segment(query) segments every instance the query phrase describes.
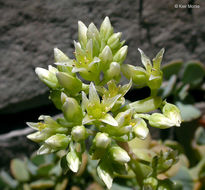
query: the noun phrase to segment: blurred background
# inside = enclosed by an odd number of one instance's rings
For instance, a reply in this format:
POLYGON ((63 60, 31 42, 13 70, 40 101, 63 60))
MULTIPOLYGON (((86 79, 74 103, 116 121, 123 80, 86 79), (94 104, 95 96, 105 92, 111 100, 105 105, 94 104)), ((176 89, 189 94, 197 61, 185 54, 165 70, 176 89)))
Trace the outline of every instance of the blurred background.
POLYGON ((87 25, 92 21, 99 27, 105 16, 109 16, 110 20, 116 31, 121 31, 126 42, 129 47, 126 63, 137 65, 141 64, 139 54, 136 48, 141 48, 149 57, 153 57, 163 46, 166 50, 163 62, 165 64, 174 60, 181 60, 185 62, 192 60, 198 60, 205 64, 205 1, 189 0, 125 0, 46 0, 0 0, 0 97, 0 149, 1 153, 6 158, 1 158, 1 165, 6 164, 11 157, 17 156, 24 152, 28 155, 33 151, 37 149, 37 145, 31 144, 27 146, 28 141, 20 138, 21 134, 11 134, 3 135, 14 130, 26 127, 25 121, 37 121, 38 116, 42 114, 47 115, 54 115, 58 113, 51 101, 48 100, 48 89, 43 83, 39 81, 34 71, 35 67, 41 67, 46 68, 54 63, 53 48, 57 47, 64 52, 71 58, 73 57, 73 40, 77 38, 77 23, 79 19, 87 25), (185 8, 175 6, 188 3, 200 6, 197 8, 185 8), (15 137, 12 141, 7 140, 15 137))

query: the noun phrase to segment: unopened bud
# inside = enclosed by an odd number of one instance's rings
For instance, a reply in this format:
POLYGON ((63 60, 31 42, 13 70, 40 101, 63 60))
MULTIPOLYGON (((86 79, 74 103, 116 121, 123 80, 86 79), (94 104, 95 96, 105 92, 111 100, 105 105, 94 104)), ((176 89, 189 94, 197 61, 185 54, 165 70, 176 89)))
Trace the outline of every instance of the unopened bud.
POLYGON ((105 147, 106 149, 111 142, 111 139, 109 138, 107 133, 104 133, 98 132, 94 139, 94 140, 96 147, 105 149, 105 147))
POLYGON ((114 146, 110 148, 110 153, 113 160, 120 163, 126 163, 130 161, 130 157, 129 156, 125 150, 117 146, 114 146))
POLYGON ((83 47, 86 47, 87 39, 87 28, 83 22, 79 21, 78 22, 78 39, 80 43, 83 47))
POLYGON ((56 79, 55 72, 57 72, 57 69, 53 68, 55 67, 49 66, 49 70, 44 69, 39 67, 36 68, 35 71, 41 81, 43 82, 49 87, 54 89, 57 88, 58 84, 57 77, 56 79))
POLYGON ((171 120, 162 114, 158 113, 156 113, 152 114, 149 118, 149 124, 153 127, 159 128, 162 129, 171 128, 169 127, 175 126, 175 123, 171 120))
POLYGON ((48 138, 45 142, 47 144, 52 148, 55 149, 61 148, 62 149, 66 149, 66 148, 68 145, 70 141, 71 140, 69 136, 67 136, 64 134, 57 134, 55 135, 54 135, 48 138))
POLYGON ((110 65, 109 69, 107 71, 107 75, 109 78, 113 78, 119 76, 120 74, 120 70, 121 72, 120 68, 120 64, 116 62, 112 62, 110 65))
POLYGON ((65 117, 67 121, 78 123, 81 123, 83 115, 82 117, 82 110, 80 106, 77 101, 73 98, 69 97, 70 98, 66 98, 66 102, 64 103, 62 109, 64 114, 64 118, 65 117))
POLYGON ((116 33, 115 33, 108 39, 107 43, 112 50, 117 48, 120 47, 121 43, 120 44, 120 40, 122 33, 120 32, 116 33))
POLYGON ((107 41, 109 37, 113 34, 113 27, 111 25, 110 21, 108 17, 105 17, 105 18, 101 25, 100 30, 100 35, 105 39, 103 40, 107 41))
POLYGON ((48 138, 49 136, 49 134, 38 131, 39 132, 37 132, 27 135, 27 138, 33 141, 38 143, 42 142, 48 138))
POLYGON ((79 157, 75 151, 71 151, 67 154, 66 158, 68 165, 68 166, 72 171, 76 173, 77 172, 78 172, 81 162, 79 158, 79 157))
POLYGON ((60 85, 67 90, 68 90, 70 94, 75 94, 81 91, 82 87, 82 82, 77 78, 73 76, 63 72, 60 72, 56 73, 57 78, 60 85))
POLYGON ((158 181, 157 179, 153 177, 148 177, 150 178, 146 178, 143 182, 144 186, 143 184, 143 190, 156 190, 157 189, 158 181))
POLYGON ((77 141, 81 141, 86 139, 87 137, 87 132, 85 127, 81 125, 82 126, 77 126, 73 127, 72 131, 71 132, 71 133, 73 140, 77 141))
POLYGON ((122 64, 121 67, 122 72, 124 76, 128 79, 132 79, 132 81, 140 87, 142 87, 146 85, 147 80, 146 71, 141 67, 131 65, 127 64, 122 64))
POLYGON ((100 58, 102 63, 105 64, 106 67, 112 60, 113 59, 112 52, 109 46, 105 46, 105 48, 104 48, 99 56, 99 58, 100 58))
POLYGON ((96 26, 92 23, 88 26, 87 35, 88 39, 91 39, 99 41, 100 39, 99 31, 98 30, 96 26))
POLYGON ((148 81, 147 79, 147 84, 150 88, 151 89, 155 90, 153 89, 159 89, 162 83, 162 75, 160 73, 157 75, 150 74, 152 75, 150 75, 148 81))
POLYGON ((125 59, 127 55, 128 47, 129 46, 124 46, 120 48, 114 56, 113 59, 113 61, 117 62, 121 64, 125 59))
POLYGON ((56 62, 64 62, 69 61, 69 59, 62 51, 57 48, 54 48, 54 57, 56 62))

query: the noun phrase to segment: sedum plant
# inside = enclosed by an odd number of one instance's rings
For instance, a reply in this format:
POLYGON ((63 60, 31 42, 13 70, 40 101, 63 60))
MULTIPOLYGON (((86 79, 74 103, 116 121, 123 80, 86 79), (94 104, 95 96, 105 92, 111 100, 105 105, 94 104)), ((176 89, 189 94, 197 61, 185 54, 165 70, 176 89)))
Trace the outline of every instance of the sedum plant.
POLYGON ((132 150, 128 142, 135 138, 142 139, 146 139, 149 133, 148 125, 154 127, 163 129, 175 126, 179 127, 181 122, 180 110, 174 105, 167 102, 158 95, 158 90, 162 83, 162 72, 160 68, 161 63, 164 52, 163 48, 152 61, 139 49, 141 56, 141 60, 144 67, 128 65, 124 63, 128 50, 128 46, 124 45, 125 41, 121 41, 121 33, 115 33, 108 17, 106 17, 98 30, 92 22, 87 28, 80 20, 78 23, 78 42, 74 41, 75 50, 74 53, 75 58, 71 59, 61 51, 55 47, 54 51, 55 63, 56 67, 49 65, 48 69, 36 68, 36 73, 42 82, 44 82, 50 89, 50 97, 57 109, 62 110, 62 116, 55 119, 49 116, 42 115, 37 123, 30 122, 26 123, 37 132, 26 136, 33 141, 42 144, 37 153, 40 154, 47 154, 61 150, 65 150, 66 154, 61 159, 63 169, 67 168, 76 174, 81 166, 83 153, 87 153, 92 160, 97 160, 97 173, 109 190, 112 186, 113 178, 117 176, 126 177, 131 172, 136 180, 136 185, 141 189, 156 189, 159 185, 157 177, 158 173, 168 170, 175 162, 176 153, 170 152, 161 153, 158 157, 148 161, 141 159, 132 150), (135 102, 130 102, 125 99, 125 95, 132 86, 133 82, 140 88, 146 86, 150 88, 151 92, 149 97, 135 102), (128 84, 120 85, 121 74, 129 80, 128 84), (153 169, 148 171, 144 168, 146 166, 153 169), (153 113, 156 109, 158 113, 153 113))

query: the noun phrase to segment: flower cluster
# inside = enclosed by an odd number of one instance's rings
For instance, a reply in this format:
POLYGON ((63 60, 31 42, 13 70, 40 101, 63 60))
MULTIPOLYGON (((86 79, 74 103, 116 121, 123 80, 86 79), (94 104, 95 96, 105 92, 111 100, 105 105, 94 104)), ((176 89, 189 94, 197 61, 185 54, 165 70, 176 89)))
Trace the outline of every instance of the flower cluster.
POLYGON ((29 122, 28 125, 37 131, 27 136, 28 138, 38 143, 42 143, 37 154, 42 154, 49 153, 61 150, 66 150, 66 157, 67 166, 74 172, 78 172, 82 161, 82 155, 86 150, 87 140, 91 141, 91 145, 88 151, 92 159, 99 160, 97 171, 99 176, 109 188, 111 188, 113 177, 118 174, 124 174, 129 168, 129 163, 131 159, 129 152, 123 149, 120 143, 129 141, 136 137, 141 139, 145 139, 149 132, 146 121, 147 119, 152 127, 165 128, 180 125, 181 120, 179 111, 177 107, 162 100, 156 93, 160 86, 162 81, 162 74, 160 67, 164 49, 161 50, 153 61, 153 66, 147 56, 140 50, 142 62, 145 68, 123 64, 127 54, 128 47, 124 45, 125 41, 120 42, 121 33, 114 33, 113 28, 108 17, 106 17, 101 25, 99 31, 92 22, 87 28, 80 20, 78 24, 78 38, 79 42, 74 42, 75 50, 75 59, 71 59, 58 49, 54 49, 55 64, 57 68, 49 65, 48 70, 41 68, 36 68, 36 73, 40 79, 50 88, 50 98, 58 109, 62 110, 63 116, 55 120, 49 116, 40 116, 38 124, 29 122), (139 86, 147 86, 154 92, 148 98, 131 103, 127 103, 124 96, 132 86, 132 81, 139 86), (118 84, 122 73, 130 80, 127 84, 123 85, 118 84), (158 109, 158 107, 162 109, 162 113, 147 114, 144 113, 158 109))

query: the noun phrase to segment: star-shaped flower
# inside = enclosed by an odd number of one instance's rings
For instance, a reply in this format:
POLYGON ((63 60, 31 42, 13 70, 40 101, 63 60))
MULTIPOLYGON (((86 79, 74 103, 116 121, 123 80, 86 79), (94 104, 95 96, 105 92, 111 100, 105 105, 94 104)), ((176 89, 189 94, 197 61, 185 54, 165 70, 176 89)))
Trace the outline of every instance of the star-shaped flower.
POLYGON ((98 95, 95 87, 93 83, 90 83, 89 90, 89 100, 87 97, 85 93, 83 91, 82 94, 82 106, 85 111, 86 109, 87 114, 85 116, 83 120, 83 124, 92 123, 90 122, 96 121, 100 121, 107 124, 114 126, 117 126, 118 124, 116 120, 114 119, 112 115, 108 113, 113 107, 117 101, 121 96, 121 94, 119 94, 111 98, 102 98, 102 101, 101 101, 99 96, 98 95))

